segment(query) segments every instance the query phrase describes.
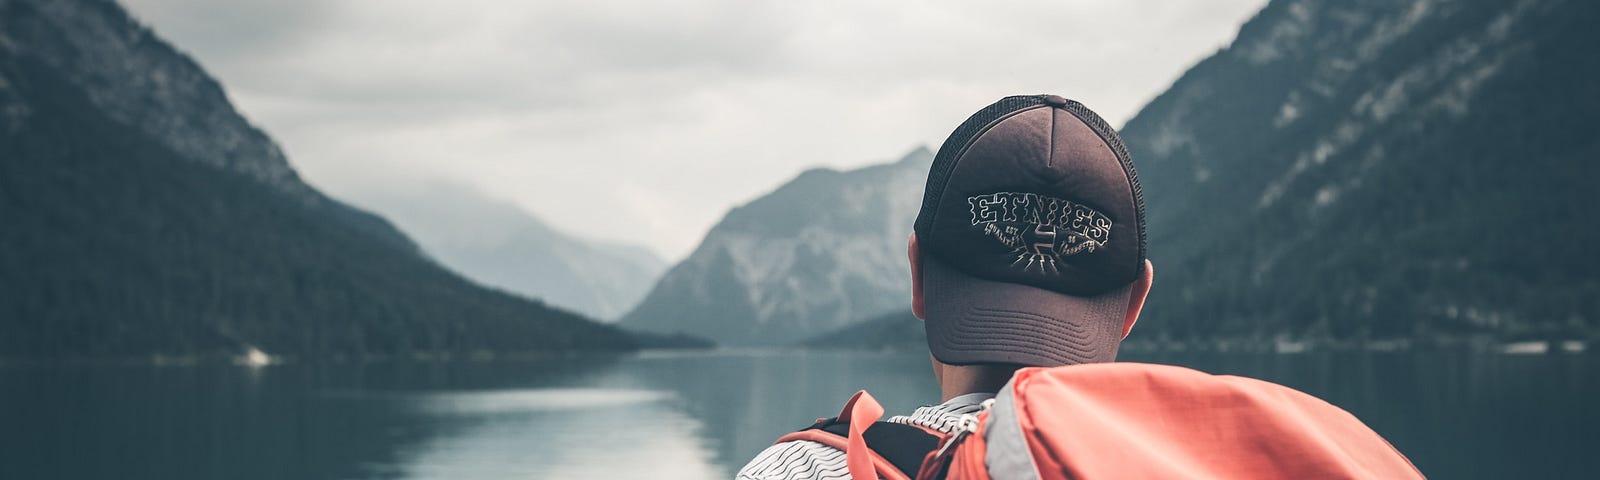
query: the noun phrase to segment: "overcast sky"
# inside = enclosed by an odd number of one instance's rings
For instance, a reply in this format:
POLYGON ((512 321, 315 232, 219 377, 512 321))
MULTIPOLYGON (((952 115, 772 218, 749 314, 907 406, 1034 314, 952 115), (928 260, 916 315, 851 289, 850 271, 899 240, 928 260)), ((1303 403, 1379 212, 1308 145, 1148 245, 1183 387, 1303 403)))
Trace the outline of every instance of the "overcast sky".
POLYGON ((893 160, 920 144, 935 147, 967 114, 1007 94, 1050 92, 1079 100, 1119 126, 1192 64, 1231 41, 1238 26, 1263 6, 1265 0, 849 1, 705 0, 630 1, 406 0, 123 0, 136 16, 218 76, 238 108, 279 142, 307 181, 333 195, 384 214, 404 204, 388 200, 432 182, 466 186, 523 208, 568 233, 640 244, 673 261, 682 258, 729 208, 768 192, 804 169, 819 166, 846 168, 893 160))

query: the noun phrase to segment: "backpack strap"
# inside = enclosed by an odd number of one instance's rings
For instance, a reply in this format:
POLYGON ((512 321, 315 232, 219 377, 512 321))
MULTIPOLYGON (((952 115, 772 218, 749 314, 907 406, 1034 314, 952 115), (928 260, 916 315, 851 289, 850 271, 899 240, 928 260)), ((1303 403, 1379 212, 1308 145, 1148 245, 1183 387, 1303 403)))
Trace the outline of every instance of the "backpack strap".
POLYGON ((798 441, 814 441, 845 451, 847 463, 852 477, 865 480, 881 478, 896 480, 916 478, 925 458, 939 446, 942 437, 914 426, 876 420, 883 414, 881 406, 864 390, 856 394, 837 417, 820 419, 809 427, 783 436, 777 442, 798 441))
MULTIPOLYGON (((868 448, 909 478, 915 478, 928 454, 936 450, 940 444, 939 437, 913 426, 885 421, 876 421, 863 431, 862 436, 868 448)), ((835 417, 821 421, 800 431, 818 431, 849 439, 850 423, 841 422, 835 417)))

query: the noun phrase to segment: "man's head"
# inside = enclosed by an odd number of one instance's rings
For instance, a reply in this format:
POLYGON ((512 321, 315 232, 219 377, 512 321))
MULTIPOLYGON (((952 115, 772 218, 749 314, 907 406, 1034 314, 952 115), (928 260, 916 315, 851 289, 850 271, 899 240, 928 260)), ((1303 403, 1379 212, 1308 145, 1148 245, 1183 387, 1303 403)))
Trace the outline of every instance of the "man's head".
POLYGON ((939 364, 1050 366, 1114 360, 1118 345, 1135 322, 1153 277, 1145 253, 1143 205, 1137 178, 1123 143, 1111 127, 1081 104, 1051 95, 1007 97, 983 109, 961 124, 940 148, 929 176, 924 200, 909 247, 914 278, 914 312, 925 320, 930 350, 939 364))

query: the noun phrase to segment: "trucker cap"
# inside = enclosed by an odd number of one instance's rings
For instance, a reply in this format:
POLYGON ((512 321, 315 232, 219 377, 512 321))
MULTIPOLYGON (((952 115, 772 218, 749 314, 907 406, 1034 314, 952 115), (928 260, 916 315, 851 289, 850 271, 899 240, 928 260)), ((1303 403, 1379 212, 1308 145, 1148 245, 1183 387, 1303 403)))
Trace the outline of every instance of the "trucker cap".
POLYGON ((927 337, 931 353, 942 363, 960 365, 996 363, 1047 366, 1112 360, 1123 333, 1123 323, 1133 282, 1146 264, 1143 202, 1137 177, 1120 137, 1104 120, 1081 104, 1054 95, 1008 96, 978 111, 959 126, 942 145, 931 168, 915 229, 922 257, 922 276, 927 337))

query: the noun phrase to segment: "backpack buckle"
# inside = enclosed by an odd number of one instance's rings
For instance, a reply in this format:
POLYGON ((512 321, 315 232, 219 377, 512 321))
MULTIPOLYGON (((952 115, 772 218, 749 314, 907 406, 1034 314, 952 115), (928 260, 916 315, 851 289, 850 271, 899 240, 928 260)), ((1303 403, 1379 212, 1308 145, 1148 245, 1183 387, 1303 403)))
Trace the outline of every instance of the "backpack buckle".
POLYGON ((979 425, 978 415, 989 410, 996 401, 992 398, 983 401, 980 405, 978 411, 974 413, 964 414, 960 416, 955 431, 938 451, 935 453, 934 458, 937 459, 945 457, 951 447, 959 443, 967 436, 977 432, 979 425))

